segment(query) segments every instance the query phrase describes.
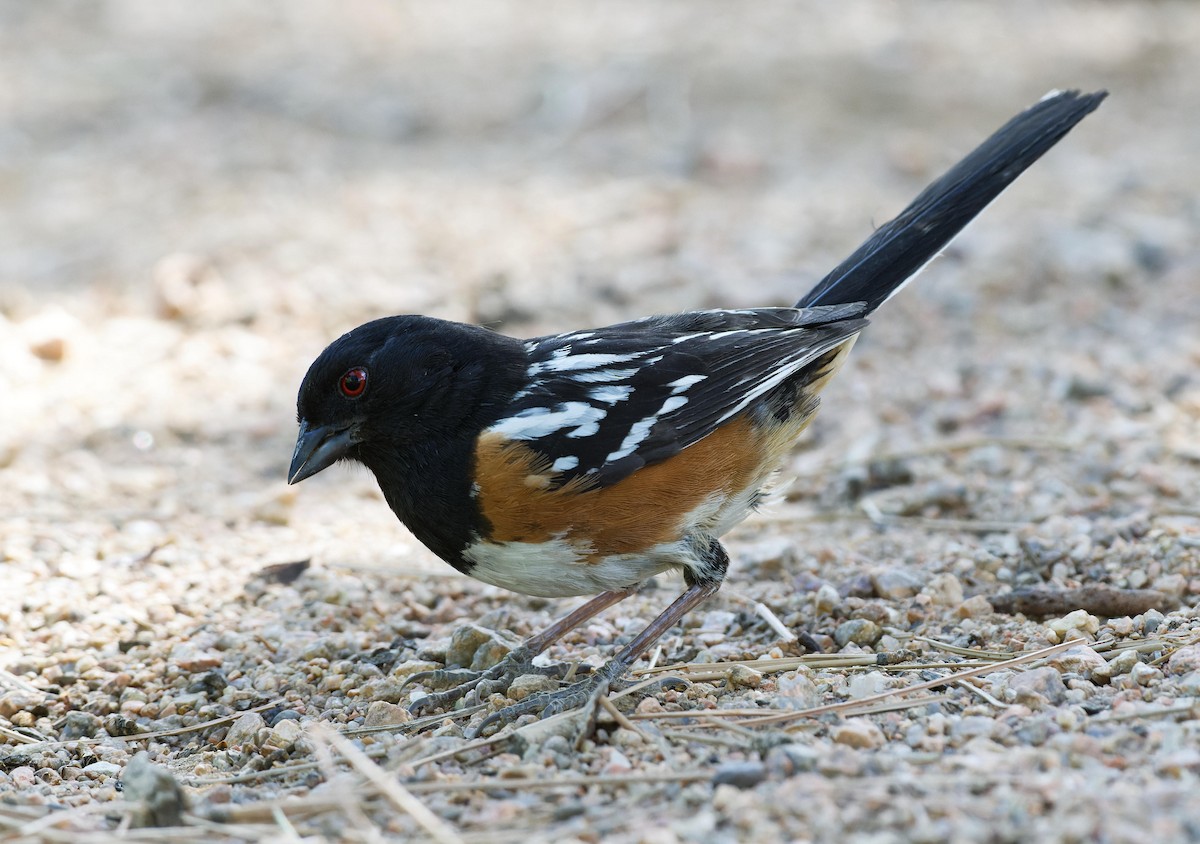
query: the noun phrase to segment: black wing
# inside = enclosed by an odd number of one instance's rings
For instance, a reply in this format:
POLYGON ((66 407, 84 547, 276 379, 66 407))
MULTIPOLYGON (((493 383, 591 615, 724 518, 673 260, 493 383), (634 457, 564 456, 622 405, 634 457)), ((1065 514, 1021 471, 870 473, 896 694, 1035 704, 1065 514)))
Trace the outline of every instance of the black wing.
POLYGON ((581 476, 599 485, 612 484, 645 465, 670 457, 715 430, 865 327, 861 303, 833 307, 703 311, 644 319, 596 329, 537 338, 526 342, 529 383, 513 400, 508 415, 488 430, 523 443, 543 455, 552 466, 559 484, 581 476))

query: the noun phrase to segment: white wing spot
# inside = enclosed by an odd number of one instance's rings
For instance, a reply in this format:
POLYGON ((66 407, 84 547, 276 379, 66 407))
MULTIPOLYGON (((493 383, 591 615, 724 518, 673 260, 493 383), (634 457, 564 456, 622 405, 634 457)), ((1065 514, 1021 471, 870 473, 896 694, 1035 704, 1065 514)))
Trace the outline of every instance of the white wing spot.
POLYGON ((604 369, 593 371, 575 373, 568 377, 577 383, 598 383, 613 382, 625 380, 636 374, 639 370, 635 367, 622 369, 604 369))
POLYGON ((589 370, 620 363, 628 362, 631 358, 627 355, 594 353, 578 354, 571 355, 569 347, 553 352, 551 359, 533 364, 530 368, 533 372, 565 372, 581 370, 589 370))
POLYGON ((629 386, 609 385, 591 389, 588 394, 589 398, 595 401, 604 402, 610 405, 614 405, 619 402, 628 399, 633 392, 633 388, 629 386))
POLYGON ((611 463, 629 456, 646 439, 654 425, 658 422, 660 417, 682 407, 688 403, 688 398, 684 396, 671 396, 665 400, 663 404, 655 414, 644 418, 633 424, 617 450, 609 454, 605 459, 605 463, 611 463))
POLYGON ((494 425, 488 430, 514 440, 530 440, 537 439, 570 429, 566 436, 577 437, 589 436, 599 429, 599 421, 605 417, 605 411, 585 402, 566 402, 557 405, 553 408, 543 407, 528 408, 494 425))
POLYGON ((579 464, 579 458, 573 455, 569 455, 556 459, 552 465, 553 472, 564 472, 576 468, 579 464))
POLYGON ((707 379, 707 375, 690 375, 676 379, 666 385, 672 388, 672 394, 679 394, 684 392, 696 384, 707 379))

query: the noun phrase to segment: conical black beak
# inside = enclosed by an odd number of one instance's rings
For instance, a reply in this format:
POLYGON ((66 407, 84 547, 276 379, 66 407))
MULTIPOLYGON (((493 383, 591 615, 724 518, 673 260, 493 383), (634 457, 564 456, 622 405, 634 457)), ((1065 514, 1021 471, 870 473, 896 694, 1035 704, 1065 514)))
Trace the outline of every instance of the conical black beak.
POLYGON ((353 442, 350 428, 335 429, 327 426, 310 427, 307 421, 301 422, 298 438, 288 474, 288 484, 294 484, 318 473, 346 455, 353 442))

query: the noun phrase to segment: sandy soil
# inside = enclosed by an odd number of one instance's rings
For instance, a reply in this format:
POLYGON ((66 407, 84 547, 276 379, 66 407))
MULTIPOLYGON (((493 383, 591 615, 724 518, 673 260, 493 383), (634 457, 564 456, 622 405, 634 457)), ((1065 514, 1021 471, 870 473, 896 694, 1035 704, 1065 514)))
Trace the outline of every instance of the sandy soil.
MULTIPOLYGON (((103 841, 121 826, 135 840, 705 841, 1174 841, 1200 838, 1200 322, 1199 9, 1193 3, 679 3, 535 4, 46 2, 0 4, 0 839, 103 841), (416 311, 531 334, 686 308, 788 303, 988 131, 1053 87, 1108 88, 1113 95, 874 321, 794 457, 788 495, 732 535, 729 588, 664 639, 657 664, 700 663, 690 688, 628 698, 581 750, 537 732, 459 752, 473 715, 408 721, 403 676, 448 656, 487 661, 573 604, 520 597, 459 577, 396 524, 367 473, 335 470, 291 490, 282 483, 294 437, 294 392, 311 358, 338 333, 377 315, 416 311), (1133 605, 1106 609, 1077 596, 1044 618, 1013 611, 1012 590, 1111 586, 1133 605), (809 630, 830 653, 806 658, 754 609, 759 602, 790 630, 809 630), (726 709, 790 712, 793 719, 751 729, 696 712, 726 709), (432 821, 365 777, 374 765, 434 814, 432 821), (1003 661, 1075 638, 1088 642, 1018 665, 1003 661), (267 567, 302 560, 312 566, 286 584, 267 567), (938 679, 976 667, 979 676, 939 686, 938 679)), ((557 645, 552 658, 597 664, 672 598, 679 581, 666 578, 557 645)))

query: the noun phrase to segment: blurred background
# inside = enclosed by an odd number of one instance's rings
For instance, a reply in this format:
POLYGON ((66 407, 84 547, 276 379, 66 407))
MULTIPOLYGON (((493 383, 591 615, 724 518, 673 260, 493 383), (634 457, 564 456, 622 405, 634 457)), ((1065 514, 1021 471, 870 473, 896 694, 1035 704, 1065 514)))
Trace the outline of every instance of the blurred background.
MULTIPOLYGON (((402 637, 446 636, 449 624, 495 609, 489 623, 524 633, 559 609, 467 581, 430 556, 395 521, 365 471, 335 470, 291 489, 283 481, 295 434, 294 393, 310 361, 340 333, 379 315, 416 311, 529 335, 696 307, 789 304, 946 168, 1014 114, 1055 88, 1109 89, 1111 97, 1018 182, 913 285, 878 312, 786 472, 800 477, 782 507, 733 533, 728 602, 740 591, 771 605, 787 622, 827 634, 834 622, 811 609, 817 587, 870 596, 880 570, 953 574, 971 596, 1030 584, 1152 586, 1192 604, 1200 590, 1200 374, 1200 6, 1193 2, 716 2, 712 0, 517 2, 0 0, 0 667, 62 695, 32 726, 58 737, 63 713, 86 706, 166 727, 163 688, 187 689, 191 674, 219 663, 246 700, 287 688, 292 706, 334 721, 359 724, 367 700, 313 685, 300 650, 336 634, 343 654, 362 654, 402 637), (310 558, 317 564, 295 588, 265 589, 250 577, 266 565, 310 558), (862 517, 861 496, 892 518, 886 531, 862 517), (961 519, 966 532, 939 530, 909 517, 961 519)), ((1038 643, 1039 626, 993 615, 986 630, 951 605, 931 610, 929 625, 993 648, 1038 643)), ((629 599, 587 641, 610 641, 661 609, 664 592, 629 599)), ((1143 834, 1141 792, 1114 806, 1143 834)), ((750 623, 752 654, 775 641, 750 623)))
MULTIPOLYGON (((0 468, 8 511, 64 507, 74 494, 91 506, 115 507, 123 465, 144 459, 174 445, 203 451, 225 441, 243 450, 217 460, 190 451, 195 470, 241 489, 238 465, 277 479, 286 464, 294 390, 311 357, 346 328, 380 315, 411 310, 530 334, 685 308, 789 303, 943 169, 1014 113, 1054 87, 1109 88, 1111 100, 1032 172, 881 318, 865 342, 912 355, 885 382, 923 395, 930 378, 950 392, 984 330, 988 359, 1012 355, 1043 369, 1057 334, 1074 376, 1119 392, 1108 357, 1165 354, 1170 377, 1189 378, 1196 363, 1174 345, 1194 337, 1200 89, 1193 83, 1200 41, 1200 10, 1190 3, 897 3, 863 0, 834 4, 683 2, 541 3, 289 2, 174 4, 137 0, 81 2, 0 3, 0 468), (56 454, 80 464, 50 485, 56 454)), ((171 502, 188 479, 169 473, 157 494, 171 502)), ((878 416, 886 395, 872 408, 835 392, 829 400, 878 416)))

